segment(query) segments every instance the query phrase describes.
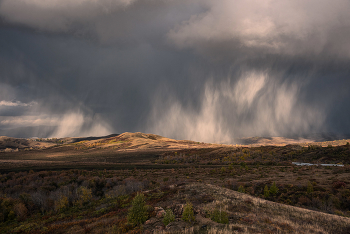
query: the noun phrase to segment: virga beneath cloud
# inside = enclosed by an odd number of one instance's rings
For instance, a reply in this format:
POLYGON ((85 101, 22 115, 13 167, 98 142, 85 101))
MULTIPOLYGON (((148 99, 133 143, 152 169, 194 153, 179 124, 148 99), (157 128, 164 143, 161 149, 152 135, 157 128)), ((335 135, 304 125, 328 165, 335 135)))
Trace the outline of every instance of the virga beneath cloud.
POLYGON ((346 0, 327 1, 247 0, 228 1, 168 0, 100 0, 58 1, 0 0, 0 84, 0 135, 24 135, 41 136, 96 135, 129 131, 145 131, 180 139, 188 139, 211 142, 232 142, 233 138, 245 136, 291 136, 319 132, 347 133, 350 128, 349 114, 350 86, 350 2, 346 0), (17 132, 11 124, 22 119, 22 127, 31 127, 17 132), (46 128, 33 119, 51 127, 46 128))

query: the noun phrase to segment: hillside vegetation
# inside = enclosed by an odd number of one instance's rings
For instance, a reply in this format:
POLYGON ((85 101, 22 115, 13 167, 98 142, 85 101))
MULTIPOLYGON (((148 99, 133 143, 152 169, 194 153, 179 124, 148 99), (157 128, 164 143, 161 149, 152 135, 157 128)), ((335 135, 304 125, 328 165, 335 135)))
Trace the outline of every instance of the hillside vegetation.
MULTIPOLYGON (((23 139, 15 143, 25 145, 17 150, 0 152, 0 233, 198 233, 350 233, 350 147, 346 140, 342 140, 343 145, 331 144, 327 141, 327 146, 303 143, 279 146, 229 145, 211 144, 189 141, 178 141, 151 134, 135 133, 125 133, 109 137, 93 138, 40 139, 42 147, 32 147, 35 142, 27 143, 23 139), (296 161, 314 163, 342 163, 344 167, 296 166, 291 163, 296 161)), ((8 139, 6 144, 15 144, 8 139)))

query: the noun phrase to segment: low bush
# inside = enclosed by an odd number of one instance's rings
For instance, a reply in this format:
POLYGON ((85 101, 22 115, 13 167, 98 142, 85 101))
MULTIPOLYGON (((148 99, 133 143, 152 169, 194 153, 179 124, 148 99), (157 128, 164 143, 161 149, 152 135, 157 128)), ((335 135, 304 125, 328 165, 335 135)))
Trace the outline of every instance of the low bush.
POLYGON ((91 189, 89 189, 83 186, 82 186, 77 189, 78 200, 77 198, 76 204, 81 206, 85 204, 86 204, 91 201, 92 197, 92 193, 91 189))
POLYGON ((272 194, 274 197, 278 192, 279 191, 278 187, 277 187, 275 182, 274 181, 272 186, 271 186, 269 191, 271 195, 272 194))
POLYGON ((307 187, 307 193, 309 194, 313 193, 313 186, 309 180, 307 187))
POLYGON ((238 188, 238 192, 243 193, 245 193, 245 189, 244 189, 243 185, 240 185, 238 188))
POLYGON ((265 185, 264 190, 264 197, 267 198, 270 196, 270 192, 267 185, 265 185))
POLYGON ((132 206, 129 210, 127 218, 128 222, 138 225, 143 223, 148 219, 148 215, 147 208, 144 195, 141 193, 137 193, 132 202, 132 206))
POLYGON ((221 210, 221 208, 219 209, 216 208, 211 214, 210 217, 212 220, 218 223, 228 224, 229 221, 227 212, 221 210))
POLYGON ((61 196, 59 199, 54 202, 55 210, 56 212, 60 212, 68 208, 69 204, 68 199, 66 196, 61 196))
POLYGON ((194 216, 193 207, 192 203, 189 202, 188 201, 184 207, 183 213, 182 216, 182 220, 186 221, 187 222, 194 222, 195 218, 194 216))
POLYGON ((167 209, 163 219, 163 224, 166 226, 170 223, 174 221, 175 221, 175 216, 171 209, 167 209))

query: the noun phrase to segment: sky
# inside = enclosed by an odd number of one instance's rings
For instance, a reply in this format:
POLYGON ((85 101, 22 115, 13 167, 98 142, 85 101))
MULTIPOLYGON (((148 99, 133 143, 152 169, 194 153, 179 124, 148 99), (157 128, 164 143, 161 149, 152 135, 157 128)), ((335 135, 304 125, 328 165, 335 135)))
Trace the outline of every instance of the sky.
POLYGON ((0 135, 16 137, 40 137, 95 136, 126 132, 146 132, 177 139, 187 139, 206 142, 233 142, 235 138, 258 136, 277 136, 292 137, 324 132, 340 134, 350 134, 350 0, 344 0, 158 0, 0 0, 0 135))

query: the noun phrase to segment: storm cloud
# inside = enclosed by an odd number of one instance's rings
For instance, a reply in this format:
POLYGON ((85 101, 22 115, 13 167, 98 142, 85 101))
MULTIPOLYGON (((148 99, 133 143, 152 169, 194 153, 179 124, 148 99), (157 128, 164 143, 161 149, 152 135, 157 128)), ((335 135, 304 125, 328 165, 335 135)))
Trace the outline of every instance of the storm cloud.
POLYGON ((327 1, 323 0, 298 1, 248 0, 231 1, 227 0, 210 1, 184 0, 82 0, 74 1, 0 0, 0 135, 23 137, 53 137, 103 135, 128 131, 149 132, 175 138, 211 142, 233 142, 233 138, 251 136, 297 136, 320 132, 349 133, 350 121, 348 117, 350 113, 350 2, 346 0, 327 1))

